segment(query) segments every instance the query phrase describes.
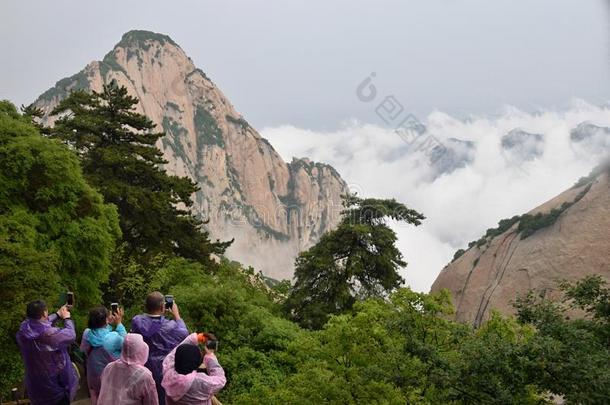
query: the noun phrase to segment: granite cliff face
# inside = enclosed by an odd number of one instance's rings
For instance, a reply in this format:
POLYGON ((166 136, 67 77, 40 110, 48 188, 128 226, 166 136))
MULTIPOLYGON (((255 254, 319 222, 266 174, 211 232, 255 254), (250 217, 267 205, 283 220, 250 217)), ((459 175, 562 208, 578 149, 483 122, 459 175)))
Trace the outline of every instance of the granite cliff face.
POLYGON ((472 243, 466 251, 458 251, 454 260, 442 270, 432 287, 432 291, 448 288, 453 296, 457 320, 479 325, 488 318, 492 309, 496 309, 506 314, 514 312, 511 303, 520 294, 524 294, 531 289, 547 293, 550 297, 557 296, 557 282, 563 280, 575 281, 589 274, 600 274, 610 282, 610 168, 602 166, 587 177, 582 179, 572 188, 526 214, 501 221, 498 227, 487 231, 486 236, 472 243))
POLYGON ((254 266, 273 278, 288 278, 292 276, 293 264, 296 255, 316 242, 320 236, 338 223, 341 206, 340 195, 347 191, 346 184, 331 166, 302 159, 286 163, 266 140, 243 118, 202 70, 198 69, 180 47, 167 36, 145 31, 131 31, 100 61, 93 61, 77 74, 61 80, 37 99, 35 105, 43 109, 46 123, 53 124, 53 118, 47 115, 71 90, 82 89, 100 91, 103 85, 114 80, 139 99, 138 111, 145 114, 167 135, 158 143, 167 161, 166 169, 171 173, 192 178, 202 189, 193 196, 195 213, 209 221, 206 226, 212 237, 224 240, 235 238, 235 242, 226 254, 231 258, 254 266))

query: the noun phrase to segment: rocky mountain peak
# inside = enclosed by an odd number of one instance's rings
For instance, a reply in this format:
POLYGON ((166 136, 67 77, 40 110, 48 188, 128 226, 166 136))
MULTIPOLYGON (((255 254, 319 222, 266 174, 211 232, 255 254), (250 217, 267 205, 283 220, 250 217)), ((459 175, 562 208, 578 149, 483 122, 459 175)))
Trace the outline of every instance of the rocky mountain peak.
POLYGON ((270 276, 280 278, 290 277, 295 256, 317 241, 321 234, 331 229, 338 223, 341 204, 340 196, 348 190, 346 184, 332 167, 298 158, 287 165, 274 149, 237 111, 220 90, 171 38, 162 34, 139 30, 125 33, 120 42, 100 61, 93 61, 77 74, 61 80, 37 99, 35 104, 44 111, 46 124, 52 125, 54 118, 48 115, 59 101, 76 89, 101 91, 102 85, 114 80, 139 99, 138 111, 147 115, 166 135, 158 144, 167 162, 166 169, 173 174, 191 177, 202 189, 193 196, 195 213, 209 221, 206 225, 212 236, 221 239, 236 239, 227 253, 229 257, 257 267, 270 276))
POLYGON ((179 49, 181 47, 167 35, 145 30, 132 30, 125 33, 115 47, 145 49, 153 43, 163 46, 167 44, 179 49))

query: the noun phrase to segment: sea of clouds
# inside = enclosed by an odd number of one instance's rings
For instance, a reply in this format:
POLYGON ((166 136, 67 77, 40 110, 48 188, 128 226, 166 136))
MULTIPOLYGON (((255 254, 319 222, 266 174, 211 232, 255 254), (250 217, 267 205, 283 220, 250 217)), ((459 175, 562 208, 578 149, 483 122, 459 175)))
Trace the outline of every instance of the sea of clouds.
POLYGON ((435 157, 430 154, 431 149, 419 147, 399 135, 395 129, 354 121, 345 122, 338 131, 318 132, 287 125, 264 129, 260 132, 288 162, 294 157, 307 157, 313 160, 330 164, 337 169, 352 190, 365 197, 394 198, 423 213, 427 218, 420 227, 392 223, 399 239, 398 245, 409 265, 401 271, 409 286, 418 291, 428 291, 440 270, 451 260, 455 251, 481 236, 487 228, 495 227, 499 220, 529 211, 570 187, 599 163, 610 146, 610 133, 602 130, 583 141, 575 142, 571 133, 580 123, 587 122, 602 127, 610 127, 610 109, 576 101, 569 110, 528 113, 508 107, 503 113, 492 117, 472 117, 466 120, 457 119, 441 112, 434 112, 420 121, 426 128, 425 137, 433 137, 437 147, 435 157), (542 135, 542 142, 527 141, 510 151, 502 147, 502 138, 512 130, 542 135), (458 163, 449 169, 438 162, 458 163), (446 147, 452 155, 437 156, 446 147), (459 160, 466 154, 461 148, 467 148, 468 160, 459 160), (455 139, 472 142, 455 143, 455 139))

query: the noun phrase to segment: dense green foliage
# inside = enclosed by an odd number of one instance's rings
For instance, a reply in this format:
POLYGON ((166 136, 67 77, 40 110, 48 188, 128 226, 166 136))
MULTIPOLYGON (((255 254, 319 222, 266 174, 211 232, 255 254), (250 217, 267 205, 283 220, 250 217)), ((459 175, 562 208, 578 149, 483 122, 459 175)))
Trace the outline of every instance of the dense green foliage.
POLYGON ((394 200, 363 199, 353 195, 345 195, 343 201, 342 220, 336 229, 323 235, 318 243, 297 257, 295 269, 295 283, 286 302, 286 308, 293 318, 303 326, 318 329, 322 327, 330 314, 337 314, 350 310, 356 301, 372 297, 381 297, 399 287, 404 281, 398 272, 399 268, 407 266, 395 244, 397 238, 395 232, 385 223, 388 218, 417 225, 424 219, 423 215, 394 200))
POLYGON ((21 368, 13 338, 23 317, 22 310, 27 302, 41 297, 56 305, 61 291, 71 290, 76 293, 80 306, 93 306, 102 298, 98 286, 107 279, 115 240, 121 236, 115 206, 104 204, 101 195, 86 183, 80 168, 77 156, 57 141, 43 138, 28 117, 21 116, 10 102, 0 102, 0 278, 1 282, 0 299, 5 309, 0 317, 0 368, 3 372, 2 383, 7 385, 19 380, 21 368))
MULTIPOLYGON (((175 258, 162 261, 142 288, 141 301, 147 291, 158 290, 174 294, 190 331, 211 331, 221 339, 219 358, 227 374, 228 384, 218 397, 226 404, 302 404, 319 403, 342 404, 378 403, 387 404, 463 404, 542 404, 553 392, 577 403, 602 404, 610 391, 608 384, 610 354, 608 350, 608 290, 598 278, 588 279, 565 291, 573 305, 581 306, 596 314, 595 320, 566 320, 562 306, 524 298, 518 302, 519 319, 506 318, 496 314, 478 329, 448 320, 453 310, 447 291, 432 295, 417 293, 405 288, 398 289, 387 298, 372 298, 356 303, 351 311, 331 317, 322 330, 314 331, 301 328, 282 316, 282 292, 267 286, 263 276, 224 259, 212 275, 200 263, 175 258)), ((142 310, 139 303, 127 309, 128 319, 142 310)))
POLYGON ((532 293, 518 299, 515 305, 518 310, 518 320, 523 323, 533 325, 537 331, 531 347, 530 357, 538 370, 539 385, 545 387, 551 392, 562 395, 571 403, 596 404, 605 404, 610 396, 610 290, 599 276, 588 276, 576 283, 562 282, 561 287, 565 294, 564 302, 560 303, 532 293), (582 311, 573 321, 566 314, 567 310, 584 310, 585 319, 582 311))
MULTIPOLYGON (((304 330, 282 317, 278 291, 267 288, 261 276, 232 262, 222 261, 216 274, 210 275, 199 264, 176 258, 163 264, 146 288, 172 292, 179 302, 183 318, 191 329, 211 331, 221 338, 219 357, 227 373, 228 385, 219 396, 223 402, 248 404, 323 403, 430 403, 469 402, 471 398, 497 403, 526 403, 537 396, 524 378, 506 374, 514 359, 496 352, 500 343, 510 349, 533 334, 533 329, 499 317, 479 331, 444 318, 453 311, 447 291, 434 295, 415 293, 407 289, 399 289, 387 299, 375 298, 356 303, 353 311, 331 318, 321 331, 304 330), (482 349, 488 350, 484 361, 477 357, 482 349), (478 387, 484 382, 488 382, 484 392, 478 387)), ((139 308, 133 308, 130 313, 135 314, 139 308)))
POLYGON ((506 318, 496 314, 478 329, 448 320, 453 310, 447 291, 432 295, 417 293, 405 288, 398 289, 386 299, 372 298, 356 303, 351 311, 331 317, 320 331, 302 329, 282 318, 276 291, 265 288, 261 277, 241 269, 236 263, 222 262, 219 273, 213 276, 205 274, 198 264, 175 260, 156 276, 151 288, 167 289, 179 297, 184 318, 192 329, 212 331, 222 338, 222 346, 219 357, 227 372, 229 383, 219 396, 222 401, 233 404, 307 404, 311 403, 356 404, 362 403, 431 404, 445 403, 532 404, 546 403, 552 394, 561 395, 575 403, 603 404, 609 393, 610 357, 608 345, 608 290, 598 278, 587 279, 566 289, 566 297, 575 305, 581 306, 598 315, 594 320, 565 320, 565 309, 559 304, 540 305, 539 301, 518 300, 519 319, 506 318))
POLYGON ((118 208, 122 233, 123 253, 142 264, 147 264, 159 254, 177 255, 209 264, 210 254, 222 254, 229 243, 211 242, 207 233, 201 230, 202 223, 187 211, 192 204, 190 197, 199 189, 189 178, 168 175, 162 166, 166 163, 155 143, 165 134, 153 132, 155 125, 145 116, 134 111, 138 100, 128 95, 126 87, 119 87, 113 83, 104 87, 102 93, 77 91, 62 101, 52 113, 60 116, 51 132, 52 136, 62 140, 80 155, 84 172, 89 183, 100 190, 105 200, 118 208))

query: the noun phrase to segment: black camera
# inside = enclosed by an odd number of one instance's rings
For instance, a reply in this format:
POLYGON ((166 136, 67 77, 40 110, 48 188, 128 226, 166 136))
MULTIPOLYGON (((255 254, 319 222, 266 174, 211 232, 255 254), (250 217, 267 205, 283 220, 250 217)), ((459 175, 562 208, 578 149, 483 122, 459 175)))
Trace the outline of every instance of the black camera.
POLYGON ((111 313, 113 314, 117 314, 118 312, 118 308, 119 304, 117 303, 111 303, 111 313))
POLYGON ((173 306, 174 300, 174 296, 172 295, 165 295, 165 309, 167 310, 171 310, 173 306))

